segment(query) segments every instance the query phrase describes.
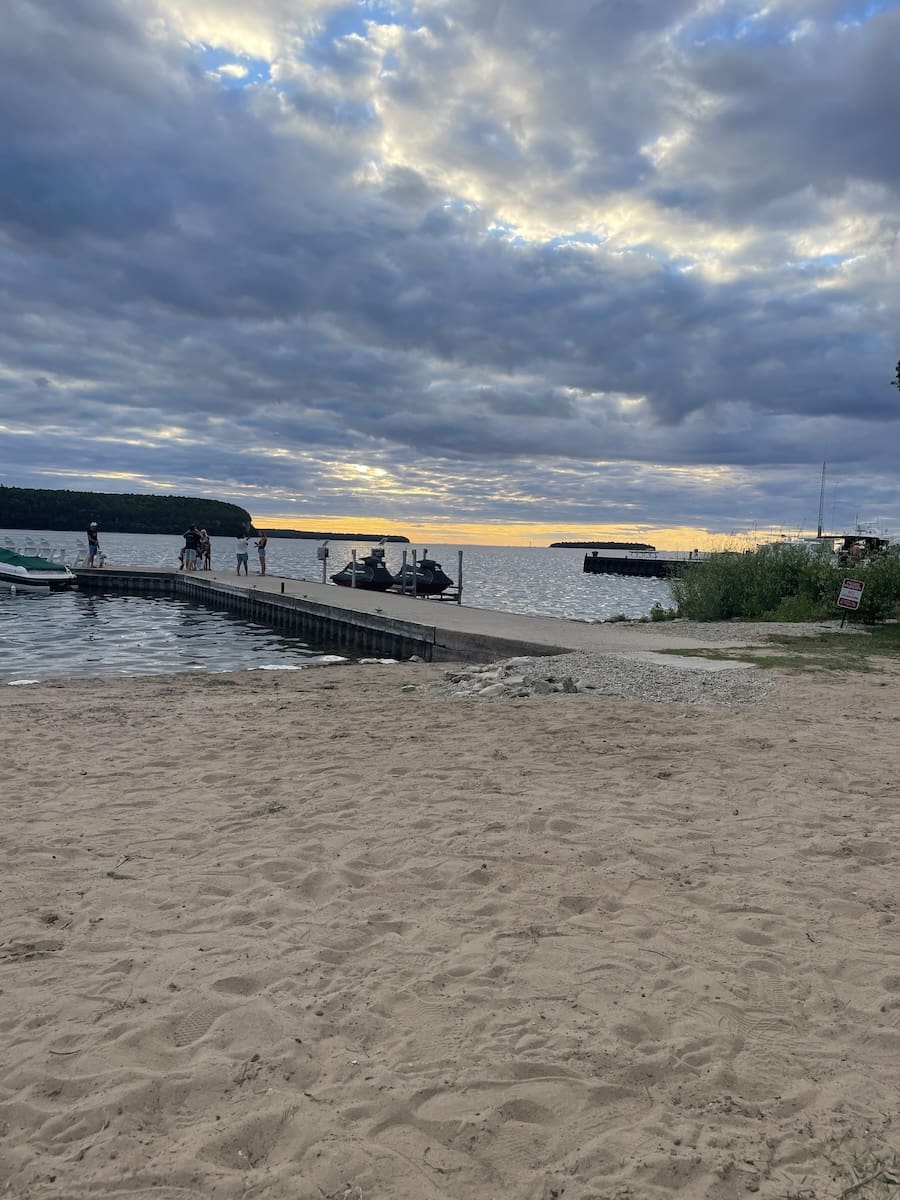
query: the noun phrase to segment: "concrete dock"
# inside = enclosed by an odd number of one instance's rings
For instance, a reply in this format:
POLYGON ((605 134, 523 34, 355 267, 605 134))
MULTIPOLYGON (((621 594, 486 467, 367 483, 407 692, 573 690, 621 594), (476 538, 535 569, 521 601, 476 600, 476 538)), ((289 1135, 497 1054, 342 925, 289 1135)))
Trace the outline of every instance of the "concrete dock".
MULTIPOLYGON (((518 655, 548 655, 573 650, 589 650, 601 653, 648 653, 646 632, 620 623, 591 623, 561 618, 521 615, 396 594, 367 591, 271 575, 240 577, 231 571, 185 572, 181 570, 109 566, 102 568, 76 568, 79 589, 175 595, 299 635, 305 639, 352 652, 403 658, 418 655, 426 661, 486 662, 518 655)), ((658 643, 669 648, 687 650, 702 648, 703 642, 677 634, 675 626, 658 643)))

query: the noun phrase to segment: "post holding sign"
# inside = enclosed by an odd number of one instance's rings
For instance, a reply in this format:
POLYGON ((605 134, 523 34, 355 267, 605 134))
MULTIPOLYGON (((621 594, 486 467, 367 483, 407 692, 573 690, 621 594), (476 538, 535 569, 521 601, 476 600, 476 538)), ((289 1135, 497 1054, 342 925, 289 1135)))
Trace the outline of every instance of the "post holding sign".
POLYGON ((839 607, 848 610, 856 610, 860 607, 861 598, 864 588, 864 583, 850 578, 845 578, 842 584, 837 603, 839 607))

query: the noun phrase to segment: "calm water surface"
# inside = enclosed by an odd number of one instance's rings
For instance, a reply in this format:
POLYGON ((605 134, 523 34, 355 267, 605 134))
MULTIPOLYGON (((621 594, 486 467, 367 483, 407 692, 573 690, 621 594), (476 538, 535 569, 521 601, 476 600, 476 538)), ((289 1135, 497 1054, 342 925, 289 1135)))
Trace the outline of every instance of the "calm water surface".
MULTIPOLYGON (((0 595, 0 681, 82 675, 129 675, 189 670, 229 670, 253 667, 300 667, 340 660, 322 650, 224 613, 168 598, 101 596, 69 592, 50 595, 0 595)), ((463 602, 468 606, 519 613, 598 621, 620 614, 635 618, 647 615, 655 602, 667 606, 673 602, 668 584, 661 580, 583 574, 583 550, 515 547, 431 545, 427 548, 455 581, 463 551, 463 602)), ((110 565, 174 566, 183 540, 175 536, 108 534, 100 533, 100 543, 110 565)), ((322 565, 316 558, 319 541, 269 538, 268 571, 271 575, 315 581, 322 580, 322 565)), ((0 546, 7 535, 18 544, 28 537, 66 548, 68 562, 74 559, 83 534, 47 531, 0 531, 0 546)), ((369 551, 371 542, 330 542, 329 575, 344 566, 355 548, 359 557, 369 551)), ((230 570, 235 566, 233 538, 212 538, 213 568, 230 570)), ((403 550, 423 552, 426 547, 387 544, 388 567, 399 570, 403 550)), ((251 575, 257 565, 251 542, 251 575)))
POLYGON ((347 662, 346 657, 325 654, 296 639, 225 613, 166 597, 118 596, 67 591, 52 594, 24 593, 16 596, 0 593, 0 682, 37 681, 53 678, 144 675, 200 670, 288 669, 347 662))

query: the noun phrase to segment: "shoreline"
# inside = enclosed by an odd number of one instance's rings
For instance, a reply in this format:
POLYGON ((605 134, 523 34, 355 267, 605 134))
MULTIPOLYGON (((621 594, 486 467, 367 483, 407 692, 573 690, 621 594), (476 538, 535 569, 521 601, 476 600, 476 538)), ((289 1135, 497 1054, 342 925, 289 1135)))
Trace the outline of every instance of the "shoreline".
POLYGON ((900 1045, 900 974, 893 968, 899 843, 896 669, 877 676, 774 673, 774 690, 738 710, 580 694, 494 700, 433 693, 447 666, 409 663, 348 672, 269 672, 64 681, 0 690, 0 712, 10 760, 22 765, 5 795, 0 1083, 0 1168, 10 1197, 69 1200, 100 1194, 254 1196, 283 1200, 309 1195, 476 1200, 508 1196, 726 1196, 831 1187, 842 1154, 885 1149, 895 1088, 891 1051, 900 1045))
MULTIPOLYGON (((467 645, 482 652, 473 661, 499 661, 517 654, 534 655, 541 640, 551 660, 567 654, 585 663, 643 659, 654 662, 664 674, 667 670, 712 669, 712 665, 700 658, 666 658, 658 651, 674 648, 685 654, 697 650, 760 645, 770 636, 803 636, 825 633, 859 636, 866 631, 851 624, 840 630, 840 620, 800 623, 664 621, 587 621, 565 618, 535 618, 494 610, 472 609, 457 610, 433 609, 423 615, 445 619, 448 624, 447 641, 455 638, 459 648, 467 645), (551 644, 557 641, 570 643, 571 650, 551 644)), ((24 664, 14 669, 0 665, 0 686, 30 686, 42 682, 60 682, 66 679, 142 678, 224 673, 233 668, 198 668, 192 660, 173 670, 168 664, 143 673, 138 669, 122 674, 93 673, 78 666, 78 674, 38 677, 24 664)), ((333 650, 310 651, 316 662, 293 656, 283 663, 269 663, 256 669, 293 671, 328 665, 354 666, 388 662, 402 664, 421 661, 421 656, 401 657, 341 647, 336 654, 333 650), (335 658, 346 660, 335 665, 335 658)), ((387 602, 380 594, 364 593, 345 601, 349 617, 354 616, 350 604, 356 606, 363 621, 374 612, 380 617, 387 602)), ((317 586, 295 580, 303 598, 317 586)), ((441 655, 444 666, 466 657, 441 655)), ((392 617, 387 614, 381 624, 386 629, 391 628, 392 617)), ((280 632, 275 626, 264 626, 276 638, 280 632)), ((91 643, 91 654, 100 653, 101 647, 91 643)), ((721 670, 741 664, 718 664, 721 670)), ((627 688, 614 694, 631 695, 627 688)), ((425 603, 405 600, 406 605, 425 603)))

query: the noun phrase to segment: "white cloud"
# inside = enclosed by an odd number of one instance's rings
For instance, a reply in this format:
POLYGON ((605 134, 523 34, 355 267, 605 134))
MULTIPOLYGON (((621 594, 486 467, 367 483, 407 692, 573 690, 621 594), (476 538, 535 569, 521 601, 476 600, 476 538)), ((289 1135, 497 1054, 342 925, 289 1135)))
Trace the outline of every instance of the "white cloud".
POLYGON ((244 0, 150 0, 146 19, 164 23, 171 36, 185 39, 189 42, 211 46, 245 57, 270 61, 289 51, 294 39, 306 37, 331 12, 341 7, 341 0, 259 0, 251 6, 244 0))
MULTIPOLYGON (((398 514, 412 514, 416 495, 436 494, 449 514, 589 513, 603 491, 646 517, 663 502, 733 517, 733 473, 762 481, 753 517, 773 521, 785 479, 802 478, 812 457, 865 465, 878 496, 895 497, 897 409, 888 381, 900 348, 897 259, 900 176, 892 146, 899 85, 889 60, 897 13, 839 29, 837 0, 775 4, 560 0, 556 5, 417 2, 413 11, 327 2, 172 0, 122 7, 117 0, 79 0, 78 13, 61 6, 58 61, 39 54, 48 19, 40 0, 17 0, 0 49, 0 107, 10 113, 0 205, 0 419, 13 428, 26 411, 39 435, 14 440, 0 471, 47 470, 64 457, 94 476, 170 479, 182 489, 198 478, 197 448, 209 488, 336 505, 344 480, 333 463, 360 463, 398 514), (273 64, 267 79, 251 88, 224 88, 204 78, 247 79, 256 59, 273 64), (799 42, 781 35, 809 18, 814 25, 799 42), (426 480, 432 461, 440 460, 440 482, 426 480)), ((354 486, 346 495, 361 506, 370 487, 354 486)))

